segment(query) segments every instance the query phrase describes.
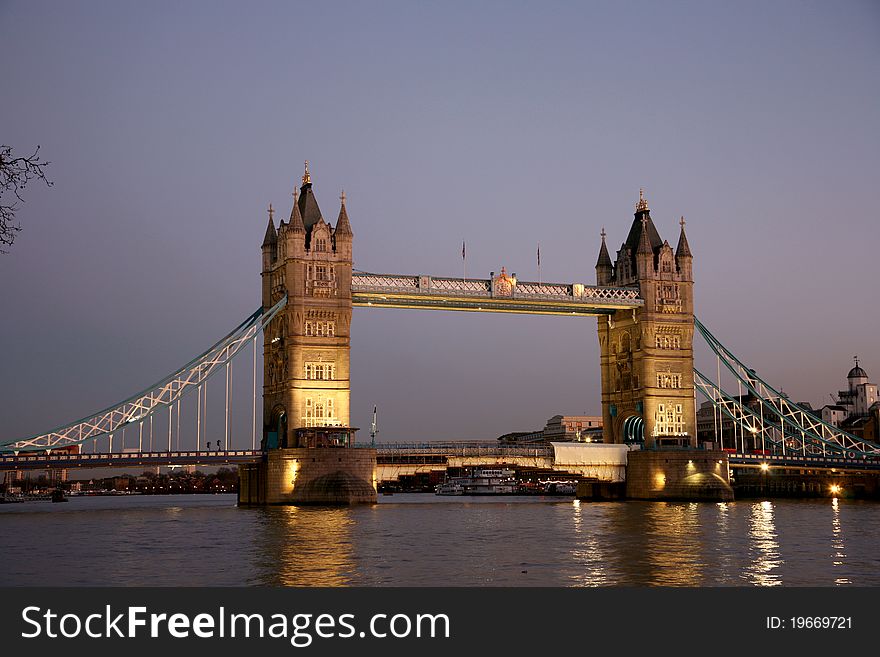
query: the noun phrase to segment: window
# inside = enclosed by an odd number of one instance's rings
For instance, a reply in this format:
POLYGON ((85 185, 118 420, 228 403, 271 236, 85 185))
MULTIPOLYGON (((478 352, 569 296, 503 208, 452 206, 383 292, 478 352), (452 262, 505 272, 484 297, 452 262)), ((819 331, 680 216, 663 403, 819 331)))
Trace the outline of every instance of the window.
POLYGON ((657 288, 656 298, 657 304, 661 309, 661 311, 666 313, 680 311, 681 309, 681 300, 678 287, 674 284, 663 284, 657 288))
POLYGON ((305 401, 306 406, 305 415, 303 419, 305 426, 314 426, 314 416, 312 400, 311 398, 307 398, 305 401))
POLYGON ((306 362, 304 365, 304 369, 305 379, 310 380, 334 380, 335 376, 335 364, 320 362, 306 362))
POLYGON ((655 347, 658 349, 681 349, 681 338, 677 335, 658 335, 655 336, 655 347))
POLYGON ((315 240, 315 251, 320 252, 325 252, 327 249, 327 242, 325 238, 320 238, 315 240))
POLYGON ((657 388, 681 388, 681 374, 676 374, 666 372, 668 373, 657 373, 657 388))
POLYGON ((326 321, 305 321, 304 334, 310 337, 335 337, 335 321, 331 320, 326 321))
POLYGON ((655 416, 654 435, 684 435, 683 407, 680 403, 675 405, 666 403, 668 404, 659 404, 655 416))
POLYGON ((336 419, 334 409, 334 400, 330 398, 324 399, 319 399, 307 398, 305 401, 305 413, 302 419, 303 425, 307 427, 322 426, 341 426, 340 422, 336 419))

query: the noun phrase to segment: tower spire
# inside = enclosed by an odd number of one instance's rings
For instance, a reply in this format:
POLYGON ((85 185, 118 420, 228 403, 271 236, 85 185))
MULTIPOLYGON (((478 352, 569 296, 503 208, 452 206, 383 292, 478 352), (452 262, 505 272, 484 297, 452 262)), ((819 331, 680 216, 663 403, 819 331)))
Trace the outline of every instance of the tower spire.
POLYGON ((643 188, 640 188, 639 193, 639 200, 636 206, 636 212, 648 211, 649 209, 647 200, 644 197, 644 192, 643 188))
POLYGON ((676 251, 676 258, 685 257, 692 257, 692 256, 686 236, 685 231, 685 226, 686 222, 683 216, 680 219, 680 235, 676 251))
POLYGON ((334 236, 344 235, 349 237, 353 235, 351 228, 345 204, 346 196, 343 188, 341 192, 340 197, 341 204, 336 226, 334 232, 334 236))
POLYGON ((311 180, 309 168, 309 161, 305 160, 304 174, 302 180, 303 185, 311 184, 311 180))
POLYGON ((604 225, 600 233, 601 239, 601 243, 599 256, 596 265, 597 268, 602 267, 612 268, 612 263, 606 244, 606 234, 604 225))
POLYGON ((273 218, 274 210, 270 202, 268 209, 269 218, 267 227, 262 246, 264 248, 274 246, 277 242, 277 235, 273 218))
POLYGON ((305 228, 301 213, 299 209, 297 191, 295 185, 292 193, 293 199, 293 206, 290 217, 289 224, 294 233, 305 233, 305 228))
MULTIPOLYGON (((641 218, 641 231, 638 244, 637 251, 638 254, 654 254, 648 232, 648 219, 646 214, 643 214, 641 218)), ((647 210, 647 205, 645 201, 645 207, 647 210)))

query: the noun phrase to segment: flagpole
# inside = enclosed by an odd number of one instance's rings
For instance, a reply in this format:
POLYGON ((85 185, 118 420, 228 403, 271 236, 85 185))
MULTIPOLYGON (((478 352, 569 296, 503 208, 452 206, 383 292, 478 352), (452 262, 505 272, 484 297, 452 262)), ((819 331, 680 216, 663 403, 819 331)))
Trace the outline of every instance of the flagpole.
POLYGON ((463 280, 466 280, 466 256, 465 241, 463 241, 462 248, 463 271, 463 280))
POLYGON ((538 243, 537 250, 537 265, 538 271, 539 285, 542 284, 541 270, 540 257, 540 243, 538 243))

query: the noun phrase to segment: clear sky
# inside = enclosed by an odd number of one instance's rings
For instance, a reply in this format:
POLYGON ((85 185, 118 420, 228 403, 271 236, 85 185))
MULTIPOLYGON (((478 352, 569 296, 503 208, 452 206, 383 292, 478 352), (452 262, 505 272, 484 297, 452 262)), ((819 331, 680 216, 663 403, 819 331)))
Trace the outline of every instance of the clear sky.
MULTIPOLYGON (((540 241, 543 280, 594 283, 600 229, 605 225, 612 254, 624 239, 642 186, 661 235, 675 245, 679 216, 684 214, 694 259, 697 315, 748 364, 796 398, 823 404, 840 387, 856 353, 874 382, 880 382, 878 281, 880 145, 880 6, 875 2, 149 2, 0 2, 0 41, 6 54, 0 108, 0 140, 22 152, 40 143, 55 187, 30 186, 18 216, 24 229, 0 264, 0 434, 4 439, 39 432, 108 405, 152 383, 210 345, 260 304, 260 249, 269 201, 286 217, 306 158, 325 219, 335 221, 342 186, 355 236, 355 267, 369 271, 460 276, 462 239, 467 240, 467 275, 484 277, 503 266, 523 279, 536 279, 536 246, 540 241)), ((356 308, 352 336, 352 421, 368 428, 373 404, 379 405, 382 440, 491 438, 508 431, 540 428, 550 415, 600 412, 596 320, 356 308)), ((235 378, 240 403, 250 384, 247 366, 235 378)), ((237 444, 251 443, 242 408, 237 444)))

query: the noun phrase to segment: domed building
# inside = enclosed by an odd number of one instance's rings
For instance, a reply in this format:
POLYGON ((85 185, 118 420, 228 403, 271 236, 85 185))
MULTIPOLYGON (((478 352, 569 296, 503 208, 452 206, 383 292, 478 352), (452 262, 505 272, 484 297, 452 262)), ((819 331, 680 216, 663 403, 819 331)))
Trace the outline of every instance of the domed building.
POLYGON ((859 437, 868 440, 877 441, 880 428, 880 399, 877 385, 870 383, 867 372, 860 366, 858 357, 854 357, 855 364, 847 374, 847 389, 839 391, 837 403, 824 406, 821 410, 823 420, 859 437))

